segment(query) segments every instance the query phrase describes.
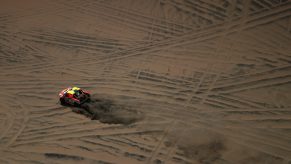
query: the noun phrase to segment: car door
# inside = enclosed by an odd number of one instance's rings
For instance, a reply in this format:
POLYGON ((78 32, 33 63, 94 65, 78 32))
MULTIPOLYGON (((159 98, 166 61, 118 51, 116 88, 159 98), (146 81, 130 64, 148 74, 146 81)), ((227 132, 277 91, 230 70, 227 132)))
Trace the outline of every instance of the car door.
POLYGON ((66 93, 65 98, 66 102, 71 105, 75 104, 73 103, 75 102, 71 99, 70 94, 66 93))

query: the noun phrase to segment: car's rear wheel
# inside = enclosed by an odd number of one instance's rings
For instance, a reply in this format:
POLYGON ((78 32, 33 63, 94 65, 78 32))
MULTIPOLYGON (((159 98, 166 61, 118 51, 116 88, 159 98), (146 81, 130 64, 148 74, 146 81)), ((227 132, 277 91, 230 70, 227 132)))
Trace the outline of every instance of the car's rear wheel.
POLYGON ((80 104, 76 102, 75 103, 74 101, 73 106, 78 107, 80 107, 80 104))
POLYGON ((85 94, 87 97, 87 102, 91 102, 91 98, 90 94, 86 93, 85 94))

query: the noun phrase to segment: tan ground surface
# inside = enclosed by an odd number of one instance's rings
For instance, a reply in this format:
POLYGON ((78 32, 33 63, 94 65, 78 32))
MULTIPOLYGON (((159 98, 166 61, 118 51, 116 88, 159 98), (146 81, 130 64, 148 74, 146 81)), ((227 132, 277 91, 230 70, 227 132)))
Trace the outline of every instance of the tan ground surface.
POLYGON ((193 0, 47 0, 0 0, 0 163, 147 163, 271 163, 291 163, 291 3, 287 0, 209 0, 205 1, 193 0), (62 107, 58 102, 58 91, 72 84, 90 90, 94 98, 103 97, 113 101, 115 112, 102 120, 91 120, 81 115, 73 113, 69 107, 62 107), (101 122, 117 123, 121 124, 110 124, 101 122))

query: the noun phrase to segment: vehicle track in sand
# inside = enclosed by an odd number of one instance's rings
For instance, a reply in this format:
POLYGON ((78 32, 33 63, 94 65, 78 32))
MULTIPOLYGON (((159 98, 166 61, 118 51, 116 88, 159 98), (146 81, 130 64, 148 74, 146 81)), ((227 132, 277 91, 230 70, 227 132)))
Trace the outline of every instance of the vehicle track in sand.
POLYGON ((290 23, 290 1, 276 0, 222 1, 218 2, 210 1, 169 0, 151 1, 87 1, 74 0, 70 2, 55 0, 29 8, 23 6, 16 10, 3 10, 0 14, 0 84, 3 90, 0 94, 1 103, 0 110, 0 160, 4 163, 29 163, 33 162, 50 163, 78 162, 140 163, 253 163, 287 163, 291 161, 291 129, 290 90, 291 86, 290 23), (71 112, 71 107, 61 107, 57 101, 57 91, 71 85, 78 85, 111 100, 123 110, 132 110, 144 117, 129 125, 119 124, 105 124, 71 112))
MULTIPOLYGON (((212 37, 216 37, 221 35, 225 35, 237 31, 237 30, 236 26, 240 24, 240 20, 232 22, 228 25, 229 24, 223 24, 219 23, 216 25, 215 23, 213 28, 211 28, 211 24, 209 29, 204 30, 204 28, 200 33, 199 31, 192 34, 193 35, 187 33, 184 35, 176 37, 173 38, 175 39, 168 39, 164 41, 157 41, 157 43, 150 43, 146 46, 142 45, 135 48, 119 52, 113 52, 113 55, 119 57, 106 58, 102 60, 92 62, 92 64, 96 64, 111 61, 117 59, 121 59, 125 57, 129 57, 137 55, 140 55, 140 53, 144 54, 146 52, 157 51, 156 48, 162 49, 162 47, 166 48, 169 46, 174 46, 178 45, 175 43, 183 44, 187 44, 187 42, 195 42, 195 40, 200 41, 201 38, 203 41, 212 37), (235 27, 235 29, 233 30, 227 30, 226 34, 224 30, 220 31, 220 28, 224 28, 225 25, 230 26, 227 28, 231 28, 235 27), (122 54, 126 54, 127 55, 122 55, 122 54), (133 50, 133 54, 131 54, 132 52, 133 50)), ((247 29, 260 24, 261 23, 266 23, 269 21, 274 21, 271 19, 279 19, 279 18, 288 16, 291 12, 288 12, 290 8, 290 3, 286 2, 285 5, 283 4, 276 9, 265 12, 259 13, 257 13, 246 20, 244 21, 250 22, 248 26, 246 24, 243 28, 247 29), (284 12, 281 15, 279 14, 276 16, 271 17, 268 19, 260 19, 277 13, 282 13, 280 12, 284 12)), ((57 65, 52 65, 48 68, 59 67, 58 65, 57 65)), ((87 64, 91 63, 90 59, 88 60, 84 60, 87 64)), ((43 67, 36 67, 36 69, 43 69, 43 67)), ((67 44, 66 42, 63 44, 67 44)), ((241 30, 243 29, 238 29, 241 30)))

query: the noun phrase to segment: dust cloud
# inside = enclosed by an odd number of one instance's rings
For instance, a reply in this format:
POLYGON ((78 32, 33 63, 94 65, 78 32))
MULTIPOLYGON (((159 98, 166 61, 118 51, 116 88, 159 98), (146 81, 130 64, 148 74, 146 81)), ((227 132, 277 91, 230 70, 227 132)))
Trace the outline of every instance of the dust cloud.
POLYGON ((89 109, 91 113, 94 113, 93 120, 98 120, 103 123, 114 124, 123 124, 128 125, 136 122, 143 119, 143 114, 139 111, 134 109, 124 102, 118 102, 109 97, 105 97, 96 94, 92 96, 91 101, 88 105, 89 105, 89 109))

